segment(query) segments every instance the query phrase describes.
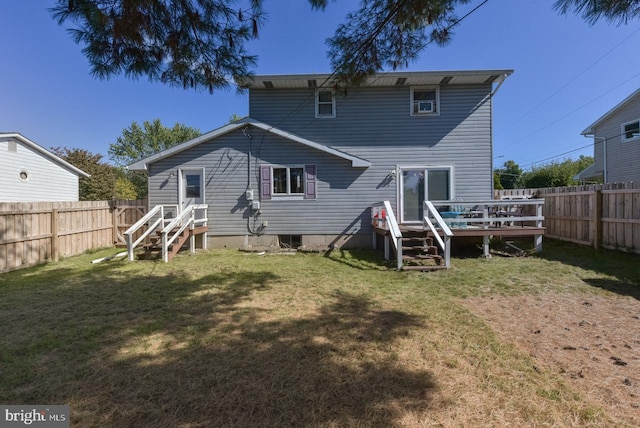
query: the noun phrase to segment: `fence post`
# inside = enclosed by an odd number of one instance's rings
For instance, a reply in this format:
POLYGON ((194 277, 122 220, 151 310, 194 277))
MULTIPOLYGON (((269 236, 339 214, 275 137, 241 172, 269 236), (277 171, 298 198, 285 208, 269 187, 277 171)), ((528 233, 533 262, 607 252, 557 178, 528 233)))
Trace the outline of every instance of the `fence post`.
POLYGON ((59 260, 58 235, 58 209, 52 207, 51 216, 51 252, 52 260, 56 262, 59 260))
POLYGON ((595 191, 594 211, 592 215, 593 219, 593 225, 592 229, 593 237, 593 244, 595 249, 599 249, 602 243, 602 215, 603 203, 602 192, 600 188, 595 191))
POLYGON ((112 213, 112 227, 113 225, 112 234, 112 240, 114 245, 118 244, 118 237, 119 231, 117 219, 118 219, 118 205, 114 202, 116 201, 111 201, 110 206, 112 213))

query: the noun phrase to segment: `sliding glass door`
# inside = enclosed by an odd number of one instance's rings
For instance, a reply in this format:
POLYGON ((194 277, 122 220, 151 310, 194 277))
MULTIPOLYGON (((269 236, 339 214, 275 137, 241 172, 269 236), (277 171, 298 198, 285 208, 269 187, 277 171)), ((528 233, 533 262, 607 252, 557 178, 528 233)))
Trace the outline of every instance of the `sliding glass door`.
POLYGON ((400 198, 400 219, 401 223, 421 222, 423 217, 423 206, 425 200, 439 201, 451 199, 451 167, 433 167, 415 168, 411 168, 400 168, 400 181, 399 186, 400 198))

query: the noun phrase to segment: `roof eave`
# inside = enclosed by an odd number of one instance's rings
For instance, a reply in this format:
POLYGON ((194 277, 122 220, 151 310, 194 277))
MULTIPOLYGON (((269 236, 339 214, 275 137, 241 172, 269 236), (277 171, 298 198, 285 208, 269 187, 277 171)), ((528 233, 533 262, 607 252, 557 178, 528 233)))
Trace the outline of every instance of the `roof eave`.
POLYGON ((0 134, 0 137, 7 138, 13 138, 18 140, 52 161, 56 163, 75 174, 84 178, 88 178, 92 176, 56 155, 47 150, 38 144, 32 141, 26 137, 19 133, 14 132, 12 133, 4 133, 0 134))

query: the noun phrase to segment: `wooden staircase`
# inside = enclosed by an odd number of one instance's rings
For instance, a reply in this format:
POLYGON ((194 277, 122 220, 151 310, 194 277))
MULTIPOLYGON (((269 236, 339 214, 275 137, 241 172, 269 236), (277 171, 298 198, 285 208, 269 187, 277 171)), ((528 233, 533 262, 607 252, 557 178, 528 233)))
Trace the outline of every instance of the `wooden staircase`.
MULTIPOLYGON (((162 240, 161 235, 157 234, 149 237, 148 242, 141 247, 145 250, 137 255, 137 260, 157 260, 162 258, 162 240)), ((192 236, 204 233, 208 230, 205 226, 200 228, 188 229, 182 231, 178 236, 175 242, 168 246, 168 260, 171 261, 180 250, 184 248, 187 242, 192 236)), ((172 231, 173 233, 177 232, 177 228, 172 231)))
POLYGON ((438 247, 434 244, 433 237, 429 236, 425 230, 410 229, 401 227, 402 233, 402 248, 403 270, 414 270, 427 271, 447 269, 444 263, 444 257, 439 254, 438 247))

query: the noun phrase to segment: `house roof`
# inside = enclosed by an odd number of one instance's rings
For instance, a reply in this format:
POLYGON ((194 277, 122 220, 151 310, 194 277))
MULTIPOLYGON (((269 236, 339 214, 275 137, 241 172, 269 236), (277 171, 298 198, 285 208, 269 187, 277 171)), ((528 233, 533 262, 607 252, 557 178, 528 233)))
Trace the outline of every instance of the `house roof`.
POLYGON ((596 171, 596 167, 595 164, 593 164, 583 170, 573 177, 574 180, 586 180, 598 178, 602 178, 604 172, 600 171, 596 171))
POLYGON ((320 151, 324 152, 343 159, 350 161, 353 167, 368 167, 372 164, 364 159, 330 147, 309 140, 247 117, 204 134, 195 138, 138 161, 128 166, 129 170, 144 170, 148 169, 148 165, 171 156, 175 154, 248 125, 252 126, 320 151))
POLYGON ((46 149, 19 133, 15 132, 0 132, 0 139, 14 139, 29 147, 46 158, 77 175, 85 178, 90 177, 90 175, 46 149))
POLYGON ((610 110, 586 128, 581 134, 586 136, 595 134, 595 129, 605 121, 627 105, 633 99, 640 94, 640 88, 639 88, 610 110))
MULTIPOLYGON (((499 69, 497 70, 478 70, 444 71, 394 72, 384 72, 368 78, 364 86, 379 86, 383 87, 396 86, 443 85, 501 83, 514 71, 510 69, 499 69)), ((333 74, 292 74, 288 75, 258 75, 237 81, 239 86, 250 89, 269 88, 283 89, 302 88, 331 87, 333 74)))

